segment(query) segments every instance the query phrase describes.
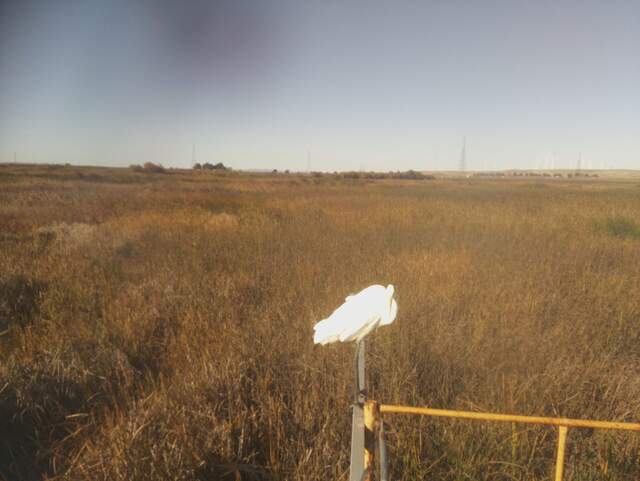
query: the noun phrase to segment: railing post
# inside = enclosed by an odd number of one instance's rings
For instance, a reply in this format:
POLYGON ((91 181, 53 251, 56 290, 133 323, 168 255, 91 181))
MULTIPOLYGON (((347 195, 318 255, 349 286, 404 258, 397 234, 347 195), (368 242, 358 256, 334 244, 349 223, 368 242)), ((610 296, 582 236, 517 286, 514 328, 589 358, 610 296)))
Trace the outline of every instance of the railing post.
POLYGON ((559 429, 558 446, 556 464, 555 477, 555 481, 562 481, 563 477, 565 451, 567 432, 568 429, 567 426, 560 426, 559 429))
POLYGON ((364 405, 365 444, 364 459, 364 465, 366 474, 364 478, 365 481, 373 481, 374 477, 373 475, 374 471, 375 459, 374 457, 376 441, 377 440, 376 431, 379 418, 379 406, 377 402, 372 400, 367 400, 364 405))

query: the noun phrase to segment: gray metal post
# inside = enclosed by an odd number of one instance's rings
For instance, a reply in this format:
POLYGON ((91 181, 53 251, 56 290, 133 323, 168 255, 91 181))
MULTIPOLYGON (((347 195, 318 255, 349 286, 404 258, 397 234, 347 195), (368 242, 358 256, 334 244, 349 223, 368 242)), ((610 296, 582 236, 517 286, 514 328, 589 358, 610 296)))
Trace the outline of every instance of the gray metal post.
POLYGON ((388 466, 388 459, 386 441, 384 431, 384 423, 380 421, 378 433, 379 437, 379 451, 380 473, 380 481, 389 481, 388 466))
POLYGON ((357 344, 358 354, 358 375, 357 379, 358 391, 358 401, 361 405, 366 401, 365 390, 365 341, 363 340, 357 344))
POLYGON ((356 346, 356 365, 355 374, 356 378, 354 382, 357 388, 357 400, 353 403, 351 448, 349 481, 361 481, 365 471, 364 461, 365 443, 364 408, 363 407, 365 397, 363 393, 365 389, 365 345, 364 341, 360 341, 356 346))

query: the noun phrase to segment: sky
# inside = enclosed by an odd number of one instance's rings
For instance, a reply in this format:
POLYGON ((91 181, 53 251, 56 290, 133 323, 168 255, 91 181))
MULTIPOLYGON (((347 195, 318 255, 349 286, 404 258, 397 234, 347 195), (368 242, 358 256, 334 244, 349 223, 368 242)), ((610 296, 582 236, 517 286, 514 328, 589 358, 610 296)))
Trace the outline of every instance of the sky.
POLYGON ((446 170, 459 168, 463 141, 466 136, 466 165, 469 170, 520 168, 575 168, 581 157, 583 168, 640 168, 640 0, 341 0, 182 0, 0 0, 0 162, 60 163, 123 166, 151 161, 174 167, 191 167, 194 145, 196 162, 221 162, 236 169, 347 170, 446 170))

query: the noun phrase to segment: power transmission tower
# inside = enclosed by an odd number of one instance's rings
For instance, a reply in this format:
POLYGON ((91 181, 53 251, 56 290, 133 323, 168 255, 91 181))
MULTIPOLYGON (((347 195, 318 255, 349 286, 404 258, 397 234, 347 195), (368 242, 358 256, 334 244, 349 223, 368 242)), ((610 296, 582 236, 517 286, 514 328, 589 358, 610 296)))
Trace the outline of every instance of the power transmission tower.
POLYGON ((580 152, 578 157, 577 164, 577 172, 580 172, 582 168, 582 152, 580 152))
POLYGON ((310 151, 308 151, 307 154, 307 172, 310 173, 311 171, 311 164, 310 155, 310 151))
POLYGON ((195 144, 192 144, 192 166, 196 164, 196 149, 195 144))
POLYGON ((462 172, 466 171, 467 167, 466 154, 466 137, 467 136, 463 137, 463 142, 460 160, 459 166, 459 170, 462 172))

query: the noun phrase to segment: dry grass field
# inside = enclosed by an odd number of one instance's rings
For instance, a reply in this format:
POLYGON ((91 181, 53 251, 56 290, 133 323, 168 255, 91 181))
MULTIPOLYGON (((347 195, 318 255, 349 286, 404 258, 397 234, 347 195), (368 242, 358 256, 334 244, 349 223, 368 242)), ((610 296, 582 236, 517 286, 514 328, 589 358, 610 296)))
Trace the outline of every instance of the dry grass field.
MULTIPOLYGON (((0 166, 0 480, 346 480, 348 473, 353 345, 313 346, 311 327, 352 293, 372 283, 395 284, 399 311, 396 323, 373 334, 367 346, 371 397, 388 403, 526 414, 640 421, 640 185, 637 180, 607 181, 452 179, 371 181, 307 176, 168 171, 163 174, 136 173, 126 169, 0 166)), ((392 480, 548 480, 553 470, 557 435, 553 428, 388 416, 392 480)), ((572 429, 569 434, 565 480, 640 480, 640 434, 572 429)))

